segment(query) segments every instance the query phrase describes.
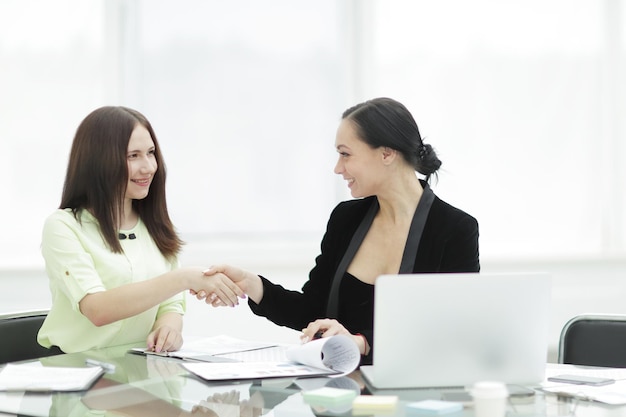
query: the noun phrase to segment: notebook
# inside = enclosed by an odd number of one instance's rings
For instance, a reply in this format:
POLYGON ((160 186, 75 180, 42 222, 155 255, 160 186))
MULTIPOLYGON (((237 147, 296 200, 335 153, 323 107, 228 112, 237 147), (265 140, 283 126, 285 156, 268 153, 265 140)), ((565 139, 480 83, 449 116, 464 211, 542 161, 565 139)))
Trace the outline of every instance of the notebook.
POLYGON ((482 380, 495 380, 510 384, 533 384, 543 381, 547 359, 551 293, 550 275, 541 273, 484 274, 480 273, 449 274, 419 274, 385 275, 378 278, 375 285, 373 365, 360 368, 367 383, 375 389, 467 386, 482 380))

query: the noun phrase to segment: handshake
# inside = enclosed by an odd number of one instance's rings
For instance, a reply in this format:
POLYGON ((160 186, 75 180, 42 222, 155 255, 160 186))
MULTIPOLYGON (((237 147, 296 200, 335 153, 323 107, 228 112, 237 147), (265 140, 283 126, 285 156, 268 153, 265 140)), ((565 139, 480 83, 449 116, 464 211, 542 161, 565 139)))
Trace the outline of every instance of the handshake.
POLYGON ((263 294, 263 288, 261 280, 259 276, 239 268, 228 265, 218 265, 202 271, 202 279, 194 285, 190 287, 189 292, 199 300, 203 300, 214 307, 225 306, 233 307, 239 304, 239 299, 245 299, 247 295, 254 301, 258 303, 261 299, 263 294))

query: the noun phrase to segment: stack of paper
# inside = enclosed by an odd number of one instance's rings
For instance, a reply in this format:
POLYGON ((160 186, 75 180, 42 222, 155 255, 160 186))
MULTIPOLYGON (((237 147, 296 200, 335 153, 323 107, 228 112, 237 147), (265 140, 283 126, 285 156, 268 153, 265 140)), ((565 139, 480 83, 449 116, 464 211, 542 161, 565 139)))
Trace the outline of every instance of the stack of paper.
POLYGON ((71 367, 52 367, 34 366, 30 364, 7 364, 0 372, 0 391, 79 391, 88 389, 104 372, 103 367, 87 367, 83 368, 71 367))
POLYGON ((273 362, 199 363, 186 363, 182 365, 189 371, 206 380, 264 379, 265 378, 317 376, 323 375, 334 376, 345 375, 355 370, 360 362, 360 353, 358 347, 351 337, 344 335, 338 335, 327 338, 318 339, 304 344, 293 345, 286 351, 287 361, 273 362))

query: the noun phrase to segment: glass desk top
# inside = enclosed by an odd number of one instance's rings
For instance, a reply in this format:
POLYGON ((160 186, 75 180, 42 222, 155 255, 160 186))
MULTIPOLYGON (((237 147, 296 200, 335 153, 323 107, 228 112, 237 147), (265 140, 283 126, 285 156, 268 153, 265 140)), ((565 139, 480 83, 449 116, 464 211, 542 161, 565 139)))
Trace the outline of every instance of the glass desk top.
MULTIPOLYGON (((72 417, 77 416, 153 416, 157 417, 174 416, 249 417, 267 416, 284 417, 318 416, 406 416, 415 415, 406 412, 406 404, 426 399, 446 399, 463 392, 463 388, 437 389, 411 389, 375 391, 367 386, 358 370, 347 376, 332 378, 269 379, 249 381, 208 382, 200 379, 186 371, 179 360, 128 353, 129 345, 113 348, 47 357, 32 361, 33 365, 84 367, 87 359, 109 363, 115 366, 114 371, 105 374, 87 391, 63 393, 12 393, 0 392, 0 415, 72 417), (306 404, 301 392, 324 386, 351 389, 360 394, 398 395, 399 401, 394 409, 354 414, 350 403, 329 407, 306 404)), ((527 416, 626 417, 626 406, 611 406, 536 392, 532 395, 522 395, 509 398, 507 416, 527 416)), ((461 412, 445 415, 451 417, 463 417, 474 416, 474 409, 470 405, 461 412)))

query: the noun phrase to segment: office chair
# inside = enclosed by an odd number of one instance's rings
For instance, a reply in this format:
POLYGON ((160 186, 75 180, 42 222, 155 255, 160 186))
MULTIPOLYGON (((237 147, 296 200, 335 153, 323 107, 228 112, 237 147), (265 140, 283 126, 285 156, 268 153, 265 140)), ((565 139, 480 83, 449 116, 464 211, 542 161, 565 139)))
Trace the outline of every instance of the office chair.
POLYGON ((4 314, 0 314, 0 356, 0 365, 9 362, 18 361, 53 355, 57 354, 38 344, 37 339, 37 334, 43 322, 47 315, 48 310, 36 310, 32 311, 15 312, 4 314))
POLYGON ((564 326, 561 332, 559 343, 558 363, 566 364, 626 368, 626 315, 614 314, 582 314, 571 318, 564 326))

